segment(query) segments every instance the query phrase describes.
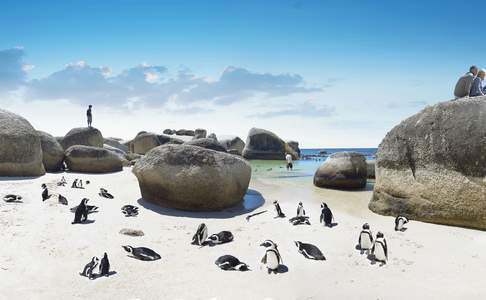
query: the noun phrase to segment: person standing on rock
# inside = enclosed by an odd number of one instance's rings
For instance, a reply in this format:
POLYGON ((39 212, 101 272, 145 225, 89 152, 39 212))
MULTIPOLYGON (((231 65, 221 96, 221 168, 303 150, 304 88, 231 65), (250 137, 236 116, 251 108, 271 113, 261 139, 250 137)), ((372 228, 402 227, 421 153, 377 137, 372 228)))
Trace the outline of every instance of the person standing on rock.
POLYGON ((483 96, 484 96, 483 87, 483 81, 486 75, 486 71, 483 69, 481 69, 476 76, 473 81, 469 95, 470 97, 483 96))
POLYGON ((287 162, 287 163, 286 167, 288 171, 293 169, 293 163, 291 154, 287 153, 286 152, 285 158, 287 162))
POLYGON ((473 65, 474 66, 471 66, 468 73, 459 78, 458 82, 456 84, 454 91, 454 95, 456 99, 464 97, 470 96, 470 93, 473 82, 478 73, 479 70, 477 66, 473 65))
POLYGON ((91 127, 92 121, 92 105, 89 105, 87 112, 87 117, 88 127, 91 127))

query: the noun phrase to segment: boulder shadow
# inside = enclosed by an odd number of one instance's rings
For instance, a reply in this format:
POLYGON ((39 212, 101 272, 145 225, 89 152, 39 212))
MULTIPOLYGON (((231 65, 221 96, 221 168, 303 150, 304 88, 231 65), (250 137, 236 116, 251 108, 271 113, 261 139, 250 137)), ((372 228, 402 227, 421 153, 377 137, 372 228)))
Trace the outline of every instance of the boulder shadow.
POLYGON ((260 207, 265 203, 265 199, 262 194, 257 191, 249 188, 247 192, 240 203, 232 207, 218 211, 203 211, 199 212, 195 211, 189 211, 163 207, 149 202, 142 198, 137 200, 138 204, 146 209, 150 210, 159 214, 163 215, 180 217, 224 219, 242 215, 249 213, 260 207))
POLYGON ((104 275, 96 274, 92 274, 94 275, 90 278, 88 279, 94 280, 104 277, 109 277, 114 275, 118 273, 115 271, 109 271, 108 274, 104 275))
POLYGON ((0 182, 3 181, 20 181, 33 180, 42 177, 43 175, 39 176, 0 176, 0 182))

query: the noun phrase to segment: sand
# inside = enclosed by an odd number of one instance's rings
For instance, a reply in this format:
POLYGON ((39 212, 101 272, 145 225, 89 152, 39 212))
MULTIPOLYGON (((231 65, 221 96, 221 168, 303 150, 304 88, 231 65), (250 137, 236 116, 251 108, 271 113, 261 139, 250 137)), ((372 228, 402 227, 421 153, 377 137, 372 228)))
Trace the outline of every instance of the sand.
POLYGON ((91 175, 69 173, 49 174, 35 179, 0 179, 1 194, 18 193, 24 197, 23 203, 0 203, 0 299, 328 299, 332 297, 339 299, 484 299, 486 292, 484 275, 486 271, 486 234, 481 231, 423 223, 412 221, 405 232, 394 232, 394 219, 373 214, 366 208, 372 193, 370 185, 365 191, 349 192, 313 188, 311 177, 297 180, 256 177, 252 179, 246 205, 264 204, 252 212, 269 211, 246 221, 245 217, 253 207, 240 206, 221 213, 190 213, 158 208, 141 200, 137 180, 128 167, 122 173, 91 175), (355 249, 360 228, 367 221, 375 233, 379 230, 385 234, 389 247, 389 262, 384 266, 373 264, 355 249), (201 222, 206 223, 211 234, 227 229, 233 232, 235 239, 233 243, 202 248, 190 244, 192 235, 201 222), (277 243, 288 272, 269 275, 259 262, 265 251, 259 244, 266 239, 271 239, 277 243), (114 275, 93 280, 78 275, 92 256, 102 257, 104 251, 108 253, 114 275), (294 216, 298 201, 302 201, 312 222, 311 226, 292 226, 287 219, 274 219, 273 200, 279 200, 285 214, 294 216), (91 198, 90 204, 99 206, 100 212, 89 216, 95 223, 81 225, 70 225, 74 215, 68 209, 78 204, 82 197, 91 198), (120 245, 147 246, 161 254, 162 259, 154 262, 142 262, 129 257, 120 245), (251 266, 250 272, 222 271, 213 262, 223 254, 232 254, 251 266), (298 254, 294 240, 315 244, 323 251, 327 261, 311 261, 298 254), (321 201, 326 202, 333 211, 338 225, 331 229, 318 224, 321 201), (57 203, 57 198, 41 202, 41 183, 48 183, 51 192, 65 195, 70 202, 67 207, 57 203), (63 174, 70 184, 74 178, 92 181, 84 190, 54 185, 63 174), (127 203, 141 207, 138 217, 125 217, 119 209, 127 203), (118 233, 123 228, 142 230, 146 234, 141 237, 131 237, 118 233), (115 199, 103 199, 96 194, 102 186, 114 195, 115 199))

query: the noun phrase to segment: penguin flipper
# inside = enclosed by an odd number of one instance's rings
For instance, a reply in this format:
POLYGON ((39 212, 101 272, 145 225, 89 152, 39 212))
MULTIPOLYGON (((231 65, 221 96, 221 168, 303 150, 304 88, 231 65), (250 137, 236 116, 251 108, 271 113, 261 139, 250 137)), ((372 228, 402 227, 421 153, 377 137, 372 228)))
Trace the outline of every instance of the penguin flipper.
POLYGON ((261 263, 266 264, 267 262, 267 254, 266 254, 262 257, 261 262, 261 263))

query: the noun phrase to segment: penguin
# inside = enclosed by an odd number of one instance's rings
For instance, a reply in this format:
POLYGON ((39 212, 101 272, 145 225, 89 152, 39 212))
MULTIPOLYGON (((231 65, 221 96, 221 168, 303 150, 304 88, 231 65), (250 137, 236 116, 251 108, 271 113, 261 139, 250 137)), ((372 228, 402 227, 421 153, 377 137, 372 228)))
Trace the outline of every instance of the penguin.
POLYGON ((282 259, 277 247, 277 244, 270 240, 266 240, 259 246, 262 246, 266 248, 265 254, 260 262, 266 265, 268 272, 268 274, 272 273, 272 272, 276 274, 281 263, 282 263, 282 259))
POLYGON ((84 188, 83 185, 81 178, 78 182, 77 187, 80 188, 84 188))
POLYGON ((42 184, 41 186, 43 190, 41 195, 42 197, 42 201, 45 201, 50 198, 50 197, 47 186, 45 185, 47 184, 42 184))
POLYGON ((106 252, 105 252, 103 257, 100 262, 99 269, 99 275, 102 276, 109 276, 110 267, 110 263, 106 252))
POLYGON ((6 202, 12 203, 13 202, 22 202, 22 197, 18 195, 10 194, 8 194, 4 196, 3 199, 6 202))
POLYGON ((377 261, 381 262, 383 264, 381 265, 386 264, 388 257, 388 252, 386 240, 383 233, 382 232, 378 232, 376 236, 376 239, 372 248, 372 253, 374 257, 374 260, 377 261))
POLYGON ((77 183, 78 179, 74 179, 73 184, 72 182, 71 188, 77 188, 77 183))
POLYGON ((126 217, 129 217, 133 216, 133 217, 138 215, 138 207, 131 205, 124 205, 121 209, 123 213, 126 217))
POLYGON ((83 270, 80 274, 82 276, 88 277, 89 279, 93 279, 93 271, 96 267, 98 264, 99 260, 97 257, 93 257, 91 261, 87 264, 86 265, 83 270))
POLYGON ((321 205, 321 210, 320 223, 322 223, 326 226, 328 227, 332 227, 333 216, 332 212, 329 208, 326 203, 323 202, 321 205))
POLYGON ((302 202, 299 202, 297 210, 297 217, 301 217, 306 215, 304 214, 306 214, 304 209, 303 206, 302 202))
POLYGON ((273 203, 275 207, 277 214, 276 218, 285 218, 285 214, 283 213, 279 204, 278 201, 275 200, 273 203))
POLYGON ((126 251, 132 255, 132 257, 145 261, 153 261, 157 260, 161 258, 161 256, 153 250, 150 249, 145 247, 137 247, 135 248, 128 245, 126 246, 122 246, 124 249, 126 251))
POLYGON ((101 188, 100 189, 99 196, 100 194, 100 196, 105 198, 112 199, 115 197, 106 190, 107 189, 101 188))
POLYGON ((248 265, 242 262, 237 258, 231 255, 223 255, 216 260, 215 263, 220 269, 225 270, 249 271, 250 269, 248 265))
POLYGON ((207 226, 203 223, 199 225, 195 234, 192 239, 192 244, 198 245, 202 246, 205 242, 208 236, 208 231, 207 226))
POLYGON ((88 210, 86 206, 86 205, 89 200, 90 199, 84 198, 80 201, 82 202, 77 206, 75 213, 75 217, 73 222, 71 223, 74 224, 81 223, 86 221, 87 220, 88 210))
POLYGON ((297 217, 290 218, 289 221, 293 225, 300 225, 302 224, 311 225, 310 221, 308 216, 295 216, 297 217))
POLYGON ((295 241, 295 245, 297 246, 299 253, 300 253, 306 258, 316 260, 326 260, 325 256, 322 253, 320 249, 316 246, 311 244, 305 243, 303 243, 299 241, 295 241))
POLYGON ((233 241, 234 238, 232 233, 229 231, 222 231, 216 234, 212 234, 209 238, 210 242, 214 244, 220 244, 227 243, 233 241))
POLYGON ((68 201, 66 197, 65 197, 60 194, 58 196, 58 202, 63 205, 68 205, 68 201))
POLYGON ((395 231, 403 231, 405 230, 403 226, 409 222, 408 218, 407 218, 403 216, 398 215, 395 220, 395 231))
POLYGON ((361 254, 363 254, 365 250, 368 256, 373 246, 373 240, 374 242, 373 236, 368 223, 364 223, 362 227, 362 231, 360 233, 358 243, 361 254))
MULTIPOLYGON (((88 214, 95 213, 97 213, 99 208, 97 206, 87 205, 86 204, 87 212, 88 214)), ((70 209, 71 212, 75 213, 78 207, 79 206, 75 206, 71 208, 70 209)))

